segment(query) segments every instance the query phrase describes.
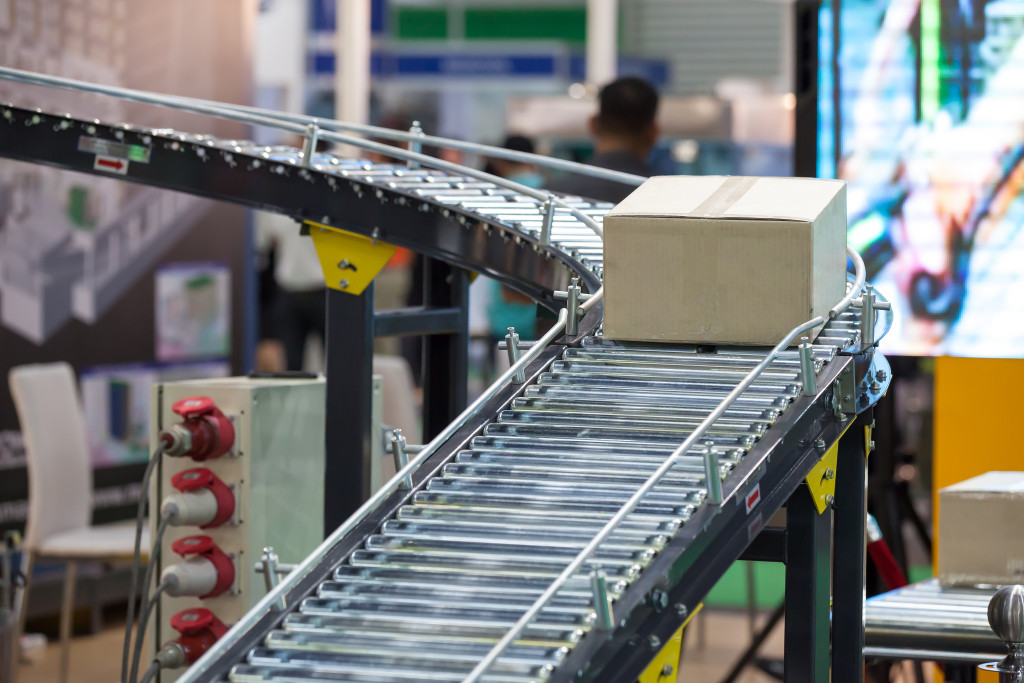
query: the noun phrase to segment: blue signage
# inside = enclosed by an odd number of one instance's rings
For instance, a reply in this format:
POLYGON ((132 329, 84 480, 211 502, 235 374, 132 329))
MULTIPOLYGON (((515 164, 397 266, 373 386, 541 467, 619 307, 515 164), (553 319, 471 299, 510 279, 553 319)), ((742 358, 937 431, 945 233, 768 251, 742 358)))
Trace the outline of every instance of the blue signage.
MULTIPOLYGON (((568 81, 583 81, 585 61, 583 55, 559 53, 513 53, 448 51, 444 52, 374 51, 370 58, 371 76, 380 79, 403 78, 431 78, 460 79, 505 78, 557 79, 568 81)), ((669 81, 668 63, 660 60, 620 56, 618 66, 619 75, 633 75, 645 78, 657 86, 666 86, 669 81)), ((311 73, 321 76, 333 74, 335 69, 334 53, 320 52, 309 55, 309 68, 311 73)))

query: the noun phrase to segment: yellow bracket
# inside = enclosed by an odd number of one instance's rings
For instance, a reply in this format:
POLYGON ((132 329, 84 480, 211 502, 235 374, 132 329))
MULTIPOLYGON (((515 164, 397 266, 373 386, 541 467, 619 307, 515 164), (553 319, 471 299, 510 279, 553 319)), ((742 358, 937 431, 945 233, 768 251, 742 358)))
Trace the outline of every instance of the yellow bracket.
POLYGON ((704 605, 702 603, 697 606, 649 665, 638 678, 638 683, 676 683, 678 673, 677 669, 680 657, 683 630, 704 605))
POLYGON ((854 422, 851 421, 821 459, 812 469, 804 479, 812 495, 816 509, 820 515, 831 503, 834 498, 835 490, 835 479, 837 468, 838 449, 839 441, 854 422))
POLYGON ((306 221, 305 224, 313 241, 322 268, 326 287, 355 295, 361 294, 394 255, 396 246, 315 222, 306 221))

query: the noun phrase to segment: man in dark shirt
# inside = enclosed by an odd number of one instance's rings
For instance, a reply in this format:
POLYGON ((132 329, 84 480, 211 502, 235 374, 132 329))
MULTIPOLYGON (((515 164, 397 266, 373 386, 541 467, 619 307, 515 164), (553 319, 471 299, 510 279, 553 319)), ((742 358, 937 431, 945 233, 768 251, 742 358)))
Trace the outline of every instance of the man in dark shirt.
MULTIPOLYGON (((637 77, 623 77, 604 86, 599 93, 599 112, 589 120, 590 131, 594 138, 595 153, 588 163, 595 166, 643 176, 652 175, 653 171, 647 163, 647 159, 659 135, 659 129, 655 120, 660 96, 650 83, 637 77)), ((617 203, 623 200, 636 187, 616 182, 575 174, 571 174, 548 184, 548 190, 617 203)))

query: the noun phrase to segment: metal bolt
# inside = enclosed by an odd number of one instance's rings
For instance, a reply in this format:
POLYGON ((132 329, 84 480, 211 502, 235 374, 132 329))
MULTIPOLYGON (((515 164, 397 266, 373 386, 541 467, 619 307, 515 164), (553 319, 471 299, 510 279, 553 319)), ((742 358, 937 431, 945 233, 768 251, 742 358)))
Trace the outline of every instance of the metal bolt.
POLYGON ((831 480, 835 477, 835 473, 834 472, 831 468, 827 468, 824 473, 824 476, 826 480, 831 480))
POLYGON ((821 450, 825 449, 826 444, 823 438, 819 438, 814 441, 814 448, 821 450))
POLYGON ((868 443, 868 450, 869 452, 873 452, 875 450, 876 444, 874 440, 869 440, 868 443))
POLYGON ((667 677, 671 675, 674 670, 671 664, 665 664, 660 673, 660 677, 667 677))
POLYGON ((825 498, 827 505, 831 506, 834 502, 834 496, 831 494, 826 494, 825 498))
POLYGON ((655 589, 650 593, 649 600, 650 604, 656 612, 660 612, 668 606, 669 599, 667 593, 664 591, 659 589, 655 589))
POLYGON ((661 647, 661 641, 659 637, 653 634, 647 637, 647 641, 649 645, 652 649, 657 649, 661 647))
POLYGON ((870 385, 870 391, 876 394, 880 392, 881 386, 879 382, 873 381, 870 385))
POLYGON ((674 606, 675 611, 677 612, 678 616, 684 619, 688 616, 688 610, 685 604, 681 603, 676 603, 674 606))
POLYGON ((341 279, 339 283, 339 287, 342 289, 347 289, 349 285, 350 284, 348 279, 341 279))
POLYGON ((888 376, 885 370, 880 369, 876 373, 875 378, 876 376, 877 381, 882 382, 886 380, 888 376))

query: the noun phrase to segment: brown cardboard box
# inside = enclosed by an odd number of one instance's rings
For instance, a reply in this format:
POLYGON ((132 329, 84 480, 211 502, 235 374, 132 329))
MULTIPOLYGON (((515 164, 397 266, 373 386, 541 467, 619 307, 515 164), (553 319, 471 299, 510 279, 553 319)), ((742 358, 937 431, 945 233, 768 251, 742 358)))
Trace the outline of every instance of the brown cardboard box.
POLYGON ((826 312, 845 296, 846 190, 843 181, 794 178, 780 178, 663 176, 648 179, 604 218, 605 270, 604 334, 609 338, 642 341, 774 345, 798 325, 826 312))
POLYGON ((939 515, 938 570, 940 582, 944 584, 961 585, 987 584, 996 585, 1024 583, 1024 472, 1009 472, 993 471, 939 490, 939 515))

